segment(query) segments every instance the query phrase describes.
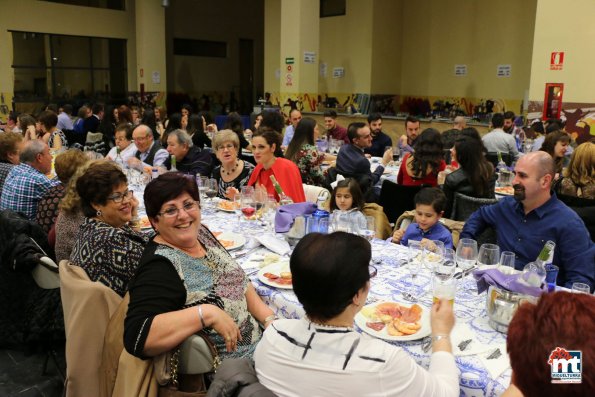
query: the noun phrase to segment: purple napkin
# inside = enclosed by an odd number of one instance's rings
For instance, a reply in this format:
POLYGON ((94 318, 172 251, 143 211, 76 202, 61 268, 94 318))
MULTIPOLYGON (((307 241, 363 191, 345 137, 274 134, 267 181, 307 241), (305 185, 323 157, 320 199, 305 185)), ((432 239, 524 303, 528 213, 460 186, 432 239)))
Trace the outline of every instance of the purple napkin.
POLYGON ((288 231, 291 227, 296 216, 301 215, 309 215, 313 213, 317 208, 316 204, 309 202, 301 202, 303 203, 290 204, 279 207, 276 213, 275 218, 275 231, 279 233, 283 233, 288 231))
POLYGON ((481 293, 489 288, 490 285, 513 292, 539 297, 545 290, 535 287, 529 286, 520 279, 521 273, 510 274, 505 274, 496 268, 492 269, 474 270, 473 275, 477 283, 478 293, 481 293))

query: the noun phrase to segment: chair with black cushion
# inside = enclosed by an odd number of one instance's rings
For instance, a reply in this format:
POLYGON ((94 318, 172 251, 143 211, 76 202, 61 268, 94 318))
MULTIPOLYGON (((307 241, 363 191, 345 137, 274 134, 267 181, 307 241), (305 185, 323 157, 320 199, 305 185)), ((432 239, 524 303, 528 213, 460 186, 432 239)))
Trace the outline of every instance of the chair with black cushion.
MULTIPOLYGON (((456 192, 454 199, 453 208, 450 219, 457 221, 467 221, 473 212, 474 212, 485 205, 490 205, 495 204, 499 201, 497 199, 479 198, 472 197, 456 192)), ((497 244, 496 230, 491 227, 487 227, 476 239, 479 246, 485 243, 490 243, 497 244)))
MULTIPOLYGON (((498 156, 497 152, 490 152, 486 153, 486 159, 494 165, 495 169, 498 163, 498 156)), ((506 164, 506 165, 510 167, 514 158, 510 153, 506 152, 501 152, 502 159, 506 164)))
POLYGON ((557 194, 558 199, 563 202, 574 211, 578 214, 585 224, 586 227, 590 234, 591 240, 595 242, 595 200, 581 197, 578 197, 561 194, 557 194))
POLYGON ((382 186, 380 194, 379 203, 383 208, 386 215, 392 225, 403 212, 415 209, 414 198, 415 194, 425 186, 412 186, 400 185, 388 180, 384 180, 382 186))

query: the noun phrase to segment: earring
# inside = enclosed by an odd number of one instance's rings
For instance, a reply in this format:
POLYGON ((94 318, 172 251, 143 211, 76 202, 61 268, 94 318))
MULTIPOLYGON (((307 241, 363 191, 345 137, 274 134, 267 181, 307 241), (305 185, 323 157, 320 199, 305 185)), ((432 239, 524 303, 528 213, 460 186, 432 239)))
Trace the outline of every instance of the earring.
POLYGON ((101 210, 97 210, 96 215, 97 217, 101 217, 102 216, 102 212, 101 210))

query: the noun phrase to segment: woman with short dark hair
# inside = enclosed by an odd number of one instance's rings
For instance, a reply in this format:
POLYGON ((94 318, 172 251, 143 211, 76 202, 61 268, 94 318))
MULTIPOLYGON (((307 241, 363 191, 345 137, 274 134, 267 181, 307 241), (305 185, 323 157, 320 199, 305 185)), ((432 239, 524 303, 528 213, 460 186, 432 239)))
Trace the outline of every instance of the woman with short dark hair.
POLYGON ((83 268, 92 281, 98 281, 113 289, 119 296, 124 296, 128 289, 128 284, 137 268, 144 248, 148 241, 148 236, 140 232, 140 224, 137 211, 138 201, 128 188, 126 176, 114 162, 102 161, 91 165, 88 169, 76 182, 76 189, 81 201, 82 211, 86 218, 81 226, 70 257, 71 262, 83 268))
POLYGON ((417 365, 411 356, 403 349, 354 330, 354 318, 365 304, 370 287, 370 278, 375 275, 376 269, 370 265, 371 244, 363 238, 349 233, 338 232, 330 234, 310 233, 299 241, 290 259, 290 267, 294 292, 306 313, 306 319, 275 320, 265 332, 254 354, 257 375, 260 382, 278 396, 423 396, 459 396, 458 373, 449 338, 454 322, 453 308, 445 299, 433 305, 431 319, 434 345, 429 371, 417 365))

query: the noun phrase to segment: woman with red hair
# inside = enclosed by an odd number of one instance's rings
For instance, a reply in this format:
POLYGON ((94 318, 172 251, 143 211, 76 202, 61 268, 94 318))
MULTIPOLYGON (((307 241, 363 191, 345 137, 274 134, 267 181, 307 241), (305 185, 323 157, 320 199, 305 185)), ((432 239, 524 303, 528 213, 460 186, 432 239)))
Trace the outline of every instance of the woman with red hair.
POLYGON ((564 292, 558 292, 551 294, 543 294, 537 305, 524 304, 518 309, 509 326, 507 341, 507 348, 512 369, 511 385, 503 395, 507 397, 520 396, 595 396, 595 378, 592 365, 582 366, 585 362, 592 363, 595 356, 595 344, 592 339, 595 334, 595 299, 592 295, 564 292), (559 348, 568 351, 582 351, 581 366, 582 370, 582 383, 552 383, 552 372, 549 361, 551 354, 559 348))

